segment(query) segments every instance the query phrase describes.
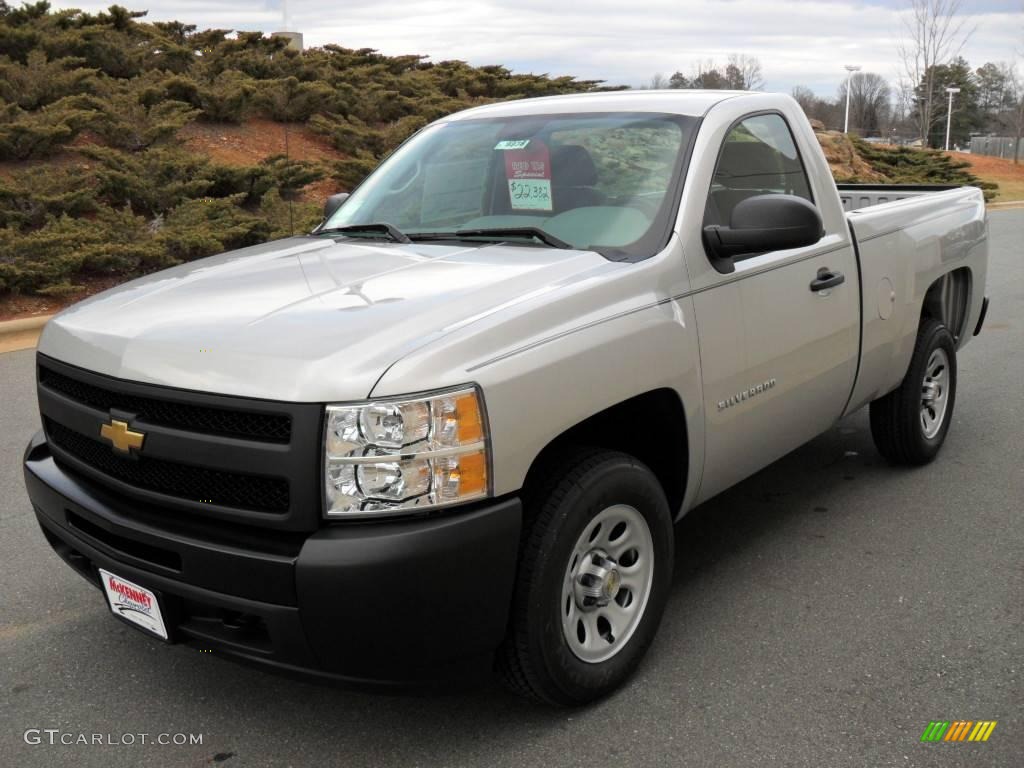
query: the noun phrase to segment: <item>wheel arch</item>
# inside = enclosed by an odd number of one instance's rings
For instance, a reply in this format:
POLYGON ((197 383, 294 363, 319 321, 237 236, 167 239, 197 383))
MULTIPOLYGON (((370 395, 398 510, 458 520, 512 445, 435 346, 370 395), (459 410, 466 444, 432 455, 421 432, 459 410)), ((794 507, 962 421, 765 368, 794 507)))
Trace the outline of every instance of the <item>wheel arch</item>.
POLYGON ((561 460, 567 450, 573 447, 584 446, 618 450, 636 457, 652 470, 662 487, 674 516, 681 510, 690 479, 688 470, 690 451, 685 410, 681 397, 675 390, 666 387, 652 390, 632 397, 604 409, 569 427, 549 441, 534 458, 527 472, 523 486, 525 494, 539 485, 545 470, 561 460), (652 436, 652 424, 657 424, 657 434, 652 436))
POLYGON ((970 298, 972 293, 972 276, 970 267, 962 266, 945 273, 934 280, 925 293, 921 308, 920 319, 933 318, 943 323, 950 331, 958 343, 967 330, 970 298))

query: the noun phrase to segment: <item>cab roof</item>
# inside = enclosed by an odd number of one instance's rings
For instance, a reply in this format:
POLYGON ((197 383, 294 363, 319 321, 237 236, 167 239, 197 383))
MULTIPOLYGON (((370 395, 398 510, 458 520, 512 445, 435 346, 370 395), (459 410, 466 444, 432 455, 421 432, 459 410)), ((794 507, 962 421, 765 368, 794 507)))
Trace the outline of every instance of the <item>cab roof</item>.
POLYGON ((444 118, 441 122, 470 119, 511 117, 544 114, 556 114, 594 112, 651 112, 701 117, 715 105, 725 100, 743 97, 765 97, 769 94, 746 91, 673 89, 669 90, 638 90, 593 92, 526 99, 496 103, 468 109, 444 118))

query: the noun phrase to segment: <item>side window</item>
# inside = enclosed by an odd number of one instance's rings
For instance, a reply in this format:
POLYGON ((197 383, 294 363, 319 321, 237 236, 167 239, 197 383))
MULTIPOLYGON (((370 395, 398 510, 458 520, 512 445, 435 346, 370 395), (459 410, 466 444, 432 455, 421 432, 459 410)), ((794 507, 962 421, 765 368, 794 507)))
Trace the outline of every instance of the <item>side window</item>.
POLYGON ((724 141, 709 193, 704 225, 728 225, 734 207, 745 198, 763 194, 776 193, 794 195, 813 202, 807 175, 788 126, 779 114, 767 114, 747 118, 733 128, 724 141))

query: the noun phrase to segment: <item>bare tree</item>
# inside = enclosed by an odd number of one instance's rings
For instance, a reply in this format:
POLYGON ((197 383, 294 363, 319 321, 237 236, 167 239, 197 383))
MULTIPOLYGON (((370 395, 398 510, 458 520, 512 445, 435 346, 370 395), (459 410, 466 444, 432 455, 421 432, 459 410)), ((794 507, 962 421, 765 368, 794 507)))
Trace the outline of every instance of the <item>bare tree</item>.
POLYGON ((909 8, 905 18, 905 37, 899 44, 898 51, 906 76, 918 90, 920 100, 916 110, 918 132, 922 145, 926 144, 931 128, 941 117, 941 99, 936 92, 941 85, 935 82, 935 68, 951 61, 958 55, 973 32, 973 28, 967 26, 967 18, 960 15, 962 0, 909 0, 909 8))
MULTIPOLYGON (((1018 71, 1018 59, 1024 56, 1024 45, 1017 48, 1015 59, 1008 71, 1008 84, 1011 89, 1015 103, 1014 117, 1015 129, 1014 164, 1019 164, 1022 153, 1021 143, 1024 136, 1024 79, 1018 71)), ((1024 0, 1021 1, 1021 10, 1024 11, 1024 0)))
POLYGON ((814 108, 817 97, 811 89, 802 85, 795 85, 791 91, 791 95, 801 107, 805 113, 809 115, 810 111, 814 108))
POLYGON ((728 58, 727 70, 733 70, 735 79, 742 90, 758 90, 762 88, 764 83, 760 61, 755 57, 744 54, 731 54, 728 58))
POLYGON ((850 91, 850 126, 857 129, 862 135, 880 134, 890 119, 890 101, 891 89, 885 78, 875 73, 864 72, 844 81, 837 92, 837 102, 845 103, 847 87, 850 91))
POLYGON ((720 77, 717 66, 714 60, 710 59, 698 60, 692 63, 691 70, 693 75, 690 81, 694 85, 690 86, 696 88, 719 87, 705 85, 704 81, 708 79, 714 79, 720 77))
POLYGON ((666 83, 668 88, 746 90, 758 90, 763 84, 760 63, 757 58, 738 53, 729 56, 728 64, 722 68, 713 59, 697 60, 691 65, 692 77, 688 78, 679 71, 675 72, 666 83))
POLYGON ((792 89, 791 94, 809 119, 820 121, 826 128, 838 127, 841 120, 841 112, 837 103, 818 96, 810 89, 802 85, 797 85, 792 89))
POLYGON ((655 73, 652 77, 647 87, 648 89, 658 90, 668 88, 668 81, 662 73, 655 73))
POLYGON ((1019 74, 1016 62, 1011 66, 1007 68, 1007 87, 1009 100, 1012 106, 1008 112, 1009 124, 1015 135, 1014 152, 1014 164, 1019 164, 1023 153, 1021 145, 1024 134, 1024 78, 1019 74))
POLYGON ((894 92, 891 110, 890 133, 897 135, 904 139, 916 136, 918 127, 915 119, 916 91, 914 84, 902 76, 897 82, 894 92))

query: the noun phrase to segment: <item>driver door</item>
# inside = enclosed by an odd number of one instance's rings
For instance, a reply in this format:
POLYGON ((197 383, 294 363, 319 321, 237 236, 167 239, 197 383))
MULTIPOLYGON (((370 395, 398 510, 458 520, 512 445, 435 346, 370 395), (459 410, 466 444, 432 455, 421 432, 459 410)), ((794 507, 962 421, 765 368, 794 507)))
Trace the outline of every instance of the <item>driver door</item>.
MULTIPOLYGON (((815 245, 736 258, 732 274, 715 273, 710 283, 692 296, 699 334, 706 422, 705 465, 699 500, 709 498, 823 432, 840 418, 854 382, 858 351, 859 300, 856 256, 845 233, 828 233, 815 245), (845 281, 826 290, 816 290, 813 285, 822 269, 841 274, 845 281)), ((779 113, 753 115, 737 122, 724 140, 708 195, 704 224, 729 224, 731 211, 738 202, 758 194, 793 194, 814 203, 811 185, 787 122, 779 113)))

